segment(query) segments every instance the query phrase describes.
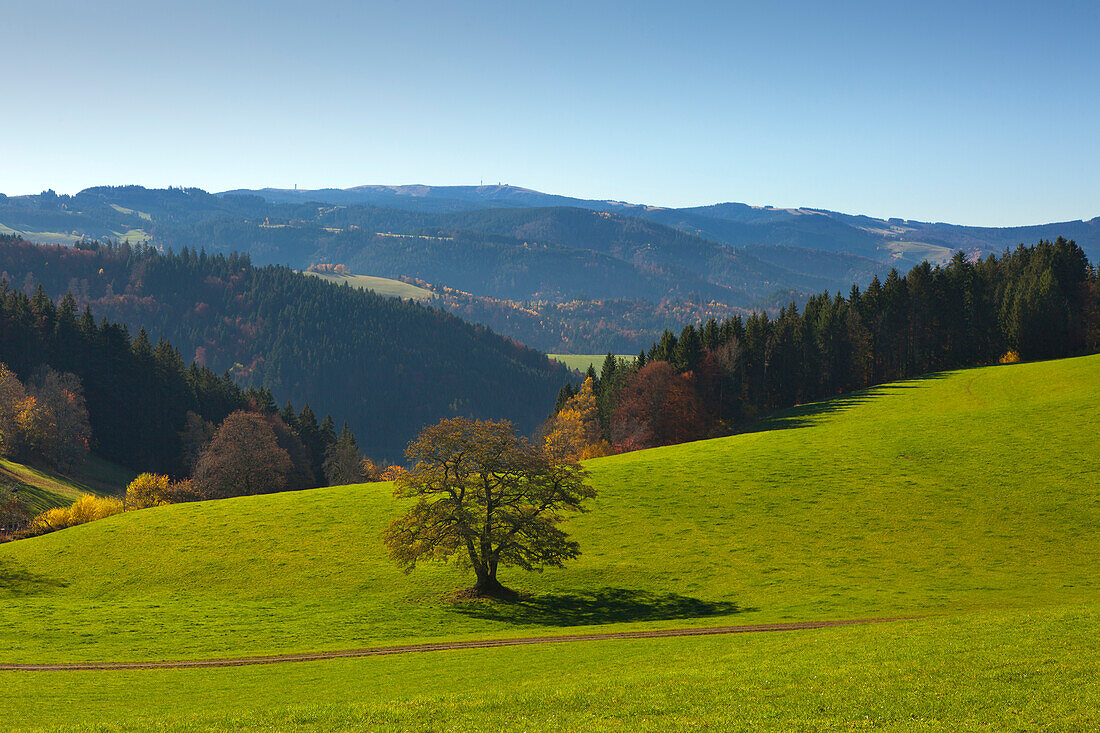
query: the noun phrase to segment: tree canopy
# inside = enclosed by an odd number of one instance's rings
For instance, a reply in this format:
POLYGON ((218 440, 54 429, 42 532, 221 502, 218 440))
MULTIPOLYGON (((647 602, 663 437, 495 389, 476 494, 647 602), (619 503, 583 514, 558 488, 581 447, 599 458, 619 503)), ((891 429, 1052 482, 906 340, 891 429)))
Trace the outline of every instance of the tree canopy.
POLYGON ((391 557, 410 571, 419 560, 467 559, 476 576, 474 595, 505 597, 515 595, 497 581, 497 569, 502 564, 535 571, 547 566, 557 567, 579 555, 580 547, 558 526, 567 511, 580 512, 584 501, 595 496, 595 490, 586 483, 587 473, 576 461, 558 462, 516 432, 508 421, 479 421, 454 417, 424 429, 405 451, 412 468, 396 480, 396 497, 417 499, 417 504, 390 525, 383 536, 391 557))
POLYGON ((254 412, 236 411, 225 419, 200 457, 196 467, 194 480, 208 499, 276 492, 287 488, 289 478, 295 469, 288 451, 279 444, 278 435, 267 416, 254 412))

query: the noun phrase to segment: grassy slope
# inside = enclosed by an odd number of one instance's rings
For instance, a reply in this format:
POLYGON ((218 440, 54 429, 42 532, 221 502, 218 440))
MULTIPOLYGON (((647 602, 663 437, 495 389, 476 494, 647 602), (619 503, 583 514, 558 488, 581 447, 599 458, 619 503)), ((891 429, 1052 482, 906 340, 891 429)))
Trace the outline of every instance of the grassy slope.
POLYGON ((918 265, 926 260, 933 264, 940 264, 948 262, 956 251, 948 247, 928 243, 913 241, 890 241, 885 246, 894 256, 894 264, 900 267, 903 265, 907 268, 918 265))
POLYGON ((90 457, 83 467, 69 474, 61 474, 6 460, 0 459, 0 482, 15 488, 24 504, 35 512, 70 504, 83 493, 91 493, 99 495, 120 495, 133 477, 127 470, 96 457, 90 457))
POLYGON ((319 277, 335 284, 348 284, 352 287, 364 290, 372 290, 380 295, 425 301, 433 299, 434 295, 431 291, 397 280, 387 278, 363 275, 339 275, 327 273, 307 272, 303 274, 319 277))
POLYGON ((0 708, 14 712, 32 695, 39 704, 26 724, 173 714, 168 727, 438 728, 444 719, 457 730, 585 727, 683 729, 718 720, 720 727, 883 727, 887 729, 1086 729, 1097 724, 1100 530, 1097 467, 1085 457, 1100 454, 1094 419, 1100 391, 1100 356, 1081 359, 971 370, 883 387, 861 395, 792 411, 766 431, 590 462, 600 497, 592 511, 571 524, 586 554, 567 569, 504 578, 536 595, 527 606, 455 608, 440 599, 464 580, 451 568, 424 567, 404 577, 381 557, 376 537, 386 518, 397 511, 386 486, 370 485, 145 510, 0 548, 0 640, 4 661, 197 657, 367 645, 393 640, 546 633, 579 624, 617 622, 619 628, 921 613, 940 617, 903 625, 700 640, 652 640, 466 652, 230 670, 0 675, 16 692, 0 708), (512 683, 485 687, 476 671, 480 663, 500 664, 512 683))
MULTIPOLYGON (((583 373, 586 372, 590 364, 599 374, 607 354, 584 355, 572 354, 548 354, 548 357, 563 363, 570 368, 583 373)), ((619 359, 626 359, 633 362, 636 357, 630 356, 614 355, 619 359)))
POLYGON ((452 567, 423 566, 407 577, 385 560, 377 537, 397 509, 386 485, 363 485, 151 509, 0 547, 0 571, 23 579, 0 595, 0 638, 9 661, 203 657, 359 646, 401 640, 533 633, 579 625, 755 622, 1020 607, 1096 598, 1100 552, 1097 466, 1080 458, 1100 454, 1100 437, 1091 427, 1100 393, 1100 356, 1083 359, 973 370, 890 386, 790 413, 766 431, 592 461, 593 482, 602 493, 589 513, 571 521, 585 554, 567 568, 534 576, 512 571, 503 580, 537 595, 528 606, 453 608, 442 597, 467 581, 452 567))
POLYGON ((593 355, 563 354, 548 354, 548 357, 563 363, 571 369, 582 372, 586 372, 589 366, 593 366, 598 373, 607 354, 593 355))

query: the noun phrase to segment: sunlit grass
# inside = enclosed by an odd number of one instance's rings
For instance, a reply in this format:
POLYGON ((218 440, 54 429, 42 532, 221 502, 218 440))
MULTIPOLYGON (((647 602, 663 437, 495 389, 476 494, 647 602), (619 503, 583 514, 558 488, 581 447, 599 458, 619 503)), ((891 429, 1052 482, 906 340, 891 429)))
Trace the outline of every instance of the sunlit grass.
POLYGON ((1100 727, 1100 608, 1096 567, 1100 566, 1100 439, 1094 425, 1100 400, 1100 357, 967 370, 889 385, 821 404, 798 407, 745 435, 589 461, 599 499, 569 526, 585 553, 567 568, 538 574, 506 571, 501 579, 530 594, 522 604, 454 603, 447 596, 470 581, 458 568, 425 566, 406 576, 383 556, 378 534, 400 508, 382 483, 148 509, 0 547, 0 662, 213 658, 437 640, 791 620, 916 615, 922 620, 868 626, 735 636, 570 643, 221 669, 91 672, 0 672, 0 720, 11 729, 57 726, 96 730, 692 730, 1081 731, 1100 727))
POLYGON ((759 432, 591 461, 592 479, 600 494, 589 512, 569 523, 584 555, 564 569, 535 574, 504 570, 501 580, 533 596, 526 605, 453 604, 447 595, 469 584, 468 576, 454 567, 423 566, 407 576, 385 558, 378 535, 400 508, 383 483, 148 509, 0 547, 0 572, 23 579, 0 590, 0 643, 5 661, 188 658, 358 647, 404 641, 563 632, 596 627, 629 628, 919 614, 950 614, 974 609, 1023 608, 1096 599, 1100 550, 1097 465, 1083 457, 1100 454, 1100 440, 1094 426, 1100 388, 1100 356, 1080 359, 970 370, 878 388, 863 394, 791 411, 759 432))
POLYGON ((419 300, 430 300, 435 297, 431 291, 394 279, 363 275, 342 275, 331 273, 319 273, 306 271, 305 274, 317 277, 339 285, 345 283, 354 288, 374 291, 379 295, 419 300))
POLYGON ((95 672, 0 673, 0 720, 15 730, 38 727, 89 730, 235 731, 370 730, 522 731, 847 730, 920 731, 1089 731, 1100 725, 1100 606, 1092 604, 1024 610, 985 612, 908 623, 741 636, 590 642, 219 669, 95 672))

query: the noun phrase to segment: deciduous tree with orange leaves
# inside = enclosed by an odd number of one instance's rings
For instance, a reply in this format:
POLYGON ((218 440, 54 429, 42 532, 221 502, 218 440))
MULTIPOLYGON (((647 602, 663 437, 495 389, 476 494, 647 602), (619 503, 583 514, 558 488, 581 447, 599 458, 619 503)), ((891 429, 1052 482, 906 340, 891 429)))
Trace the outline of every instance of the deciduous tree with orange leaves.
POLYGON ((476 596, 515 597, 515 592, 504 587, 496 577, 501 563, 535 571, 547 566, 557 567, 579 555, 580 547, 558 526, 566 512, 583 512, 583 502, 596 494, 586 482, 587 472, 574 461, 558 461, 517 433, 510 423, 453 418, 424 429, 405 452, 413 468, 397 477, 394 496, 417 499, 416 504, 388 527, 383 538, 392 558, 409 570, 422 560, 446 560, 453 557, 469 562, 477 579, 471 591, 476 596))

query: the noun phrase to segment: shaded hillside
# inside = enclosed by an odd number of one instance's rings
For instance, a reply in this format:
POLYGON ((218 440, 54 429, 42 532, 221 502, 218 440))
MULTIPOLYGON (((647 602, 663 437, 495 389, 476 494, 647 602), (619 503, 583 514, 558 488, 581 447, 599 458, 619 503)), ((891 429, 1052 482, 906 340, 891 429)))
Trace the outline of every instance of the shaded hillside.
POLYGON ((508 209, 460 213, 447 216, 442 224, 468 231, 508 235, 520 238, 551 242, 570 247, 594 250, 645 266, 682 268, 714 283, 759 297, 781 287, 808 288, 826 285, 819 279, 762 261, 753 255, 664 225, 614 213, 588 211, 583 209, 559 207, 544 209, 508 209))
MULTIPOLYGON (((729 245, 770 244, 802 247, 808 249, 859 254, 888 262, 892 261, 890 243, 900 241, 918 241, 979 254, 997 253, 1018 243, 1062 236, 1075 239, 1092 259, 1100 258, 1100 217, 1087 221, 1054 222, 1022 227, 978 227, 916 221, 897 218, 884 219, 811 208, 779 208, 738 203, 725 203, 676 209, 606 200, 585 199, 549 194, 508 185, 483 186, 361 186, 342 190, 292 191, 273 189, 229 192, 259 195, 271 201, 319 201, 346 205, 371 204, 421 211, 455 211, 463 209, 565 206, 617 213, 661 223, 729 245)), ((798 271, 818 275, 814 269, 798 271)), ((811 259, 804 266, 812 267, 811 259)))
POLYGON ((8 490, 33 514, 50 508, 69 505, 82 494, 89 493, 100 495, 119 495, 124 493, 126 486, 135 474, 122 467, 92 456, 84 465, 68 474, 63 474, 54 469, 27 465, 0 458, 0 491, 8 490))
POLYGON ((263 262, 287 262, 297 267, 324 260, 344 263, 353 271, 390 277, 409 276, 480 294, 517 299, 552 297, 637 298, 653 300, 691 296, 744 306, 781 288, 808 291, 829 287, 840 289, 851 283, 814 277, 771 264, 748 253, 658 224, 620 215, 574 208, 500 209, 438 214, 369 207, 323 207, 304 205, 270 212, 263 222, 221 217, 185 226, 167 226, 157 230, 157 240, 175 248, 199 241, 216 250, 246 250, 263 262))
POLYGON ((309 402, 318 414, 331 413, 349 421, 366 453, 397 460, 404 445, 422 426, 446 416, 465 415, 511 419, 527 432, 536 426, 568 373, 539 353, 438 310, 328 283, 281 267, 253 267, 247 257, 199 255, 189 250, 169 256, 147 248, 89 245, 74 249, 6 242, 0 249, 0 269, 18 288, 44 287, 53 298, 71 290, 80 306, 89 305, 95 314, 127 323, 133 331, 144 326, 153 338, 164 337, 181 349, 183 358, 221 371, 228 369, 242 384, 269 387, 279 401, 309 402))
MULTIPOLYGON (((824 288, 846 289, 850 283, 815 276, 812 254, 800 259, 801 270, 788 270, 735 248, 639 218, 579 208, 518 208, 436 213, 370 206, 321 203, 270 203, 255 195, 214 196, 198 189, 152 190, 131 186, 90 188, 70 198, 46 194, 0 200, 0 224, 36 240, 67 242, 82 235, 121 238, 125 232, 140 232, 158 245, 247 252, 259 264, 285 264, 300 269, 319 261, 340 261, 359 274, 414 277, 480 294, 512 298, 622 298, 656 300, 664 298, 716 300, 743 308, 779 289, 810 293, 824 288), (392 234, 432 235, 438 239, 391 238, 392 234)), ((797 237, 759 238, 765 244, 799 244, 797 237)))
POLYGON ((319 262, 342 263, 353 272, 393 278, 410 277, 492 297, 516 299, 631 298, 657 299, 694 293, 710 299, 747 301, 750 297, 709 281, 687 268, 665 263, 635 263, 601 252, 487 233, 474 233, 436 225, 426 229, 417 220, 398 225, 386 211, 378 222, 369 210, 339 211, 322 217, 320 222, 256 223, 239 219, 220 219, 185 227, 165 228, 156 240, 175 249, 198 243, 213 251, 247 251, 259 262, 286 262, 298 269, 319 262))
POLYGON ((870 258, 841 252, 828 252, 784 245, 751 245, 744 250, 770 264, 794 271, 805 268, 807 262, 813 262, 813 268, 819 277, 836 282, 845 282, 858 283, 870 280, 875 275, 885 276, 890 268, 885 264, 870 258))

